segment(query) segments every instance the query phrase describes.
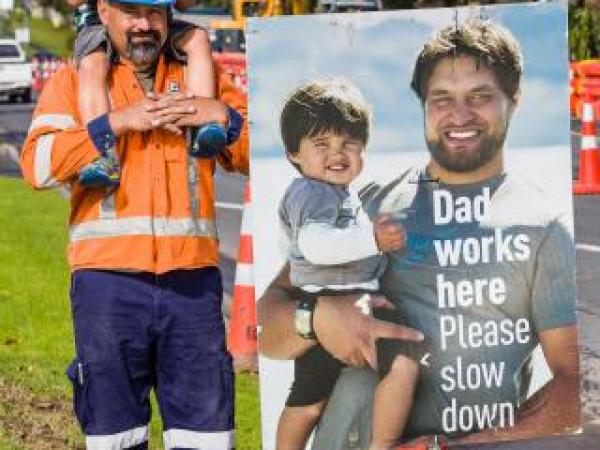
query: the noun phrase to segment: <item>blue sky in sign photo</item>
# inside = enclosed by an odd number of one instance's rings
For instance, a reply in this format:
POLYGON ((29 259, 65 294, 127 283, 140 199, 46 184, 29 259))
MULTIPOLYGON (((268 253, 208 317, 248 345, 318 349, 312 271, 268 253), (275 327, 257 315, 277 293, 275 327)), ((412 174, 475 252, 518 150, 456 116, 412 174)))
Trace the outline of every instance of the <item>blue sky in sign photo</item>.
POLYGON ((369 152, 423 151, 424 147, 422 128, 422 111, 418 100, 409 87, 414 61, 423 43, 436 30, 472 15, 487 17, 509 29, 521 44, 524 56, 523 96, 520 106, 512 121, 508 138, 508 147, 533 147, 569 144, 568 97, 568 53, 566 41, 566 5, 561 3, 538 3, 485 7, 471 7, 311 16, 278 17, 266 19, 249 19, 248 27, 249 90, 253 156, 277 156, 282 150, 278 127, 279 112, 286 96, 298 85, 316 77, 342 76, 354 82, 374 109, 372 138, 369 144, 369 152))

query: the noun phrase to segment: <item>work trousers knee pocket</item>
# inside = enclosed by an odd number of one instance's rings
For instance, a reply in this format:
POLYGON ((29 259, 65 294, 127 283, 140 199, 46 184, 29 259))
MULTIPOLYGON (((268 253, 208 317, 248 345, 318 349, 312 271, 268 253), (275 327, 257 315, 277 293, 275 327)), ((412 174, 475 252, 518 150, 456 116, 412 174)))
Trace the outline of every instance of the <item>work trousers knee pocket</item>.
POLYGON ((228 353, 224 352, 219 355, 212 355, 208 358, 202 358, 192 361, 180 360, 181 365, 179 369, 178 384, 174 386, 177 396, 181 399, 183 404, 187 404, 191 408, 196 408, 200 405, 204 405, 208 401, 209 405, 213 403, 228 406, 233 394, 234 378, 232 361, 231 357, 228 353))
POLYGON ((179 355, 171 360, 170 376, 158 384, 161 411, 166 429, 173 428, 207 432, 216 431, 225 431, 233 428, 234 420, 233 414, 234 410, 234 376, 231 356, 226 351, 219 354, 191 359, 179 355))
POLYGON ((229 419, 230 423, 233 428, 234 420, 233 413, 234 409, 235 385, 233 365, 233 360, 231 356, 228 352, 225 352, 222 359, 221 364, 222 381, 229 400, 231 404, 231 416, 229 419))
POLYGON ((116 433, 147 425, 150 419, 150 410, 149 393, 153 383, 146 363, 133 359, 116 358, 110 361, 89 361, 77 356, 67 369, 67 375, 73 386, 73 394, 74 412, 83 431, 86 435, 103 435, 116 433))
POLYGON ((164 430, 165 449, 174 450, 234 450, 234 409, 233 405, 234 391, 234 378, 230 354, 224 354, 205 360, 200 370, 200 365, 193 365, 185 376, 178 376, 176 380, 162 385, 163 393, 159 401, 163 418, 164 430))
POLYGON ((224 352, 219 360, 219 364, 215 368, 215 377, 220 377, 220 383, 221 389, 217 391, 216 395, 220 395, 219 408, 221 410, 218 415, 219 419, 215 423, 215 429, 232 429, 234 426, 234 405, 235 387, 233 367, 233 362, 231 356, 228 352, 224 352))
POLYGON ((75 358, 68 367, 66 373, 67 378, 71 381, 73 389, 73 406, 76 417, 82 429, 85 430, 91 417, 91 409, 89 399, 89 379, 88 381, 89 372, 86 365, 81 362, 78 358, 75 358))

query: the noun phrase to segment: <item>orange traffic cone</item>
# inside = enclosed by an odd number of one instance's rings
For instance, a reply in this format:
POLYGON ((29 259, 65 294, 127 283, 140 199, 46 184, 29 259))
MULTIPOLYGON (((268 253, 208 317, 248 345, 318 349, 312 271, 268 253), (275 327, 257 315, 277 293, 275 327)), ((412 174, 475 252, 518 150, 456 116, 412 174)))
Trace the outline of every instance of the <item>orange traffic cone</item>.
POLYGON ((50 76, 50 63, 48 59, 44 59, 42 62, 41 68, 42 72, 42 88, 45 86, 50 76))
POLYGON ((244 192, 244 204, 240 236, 240 241, 233 293, 231 318, 228 339, 228 348, 234 359, 234 364, 236 371, 257 371, 257 346, 256 315, 253 262, 253 248, 251 230, 250 186, 246 184, 244 192))
POLYGON ((600 193, 600 150, 597 143, 594 107, 593 102, 590 96, 586 95, 583 107, 581 147, 579 154, 579 179, 574 183, 573 190, 574 194, 596 194, 600 193))
POLYGON ((41 64, 37 57, 33 57, 31 61, 32 79, 32 90, 36 92, 40 92, 42 87, 42 83, 41 64))

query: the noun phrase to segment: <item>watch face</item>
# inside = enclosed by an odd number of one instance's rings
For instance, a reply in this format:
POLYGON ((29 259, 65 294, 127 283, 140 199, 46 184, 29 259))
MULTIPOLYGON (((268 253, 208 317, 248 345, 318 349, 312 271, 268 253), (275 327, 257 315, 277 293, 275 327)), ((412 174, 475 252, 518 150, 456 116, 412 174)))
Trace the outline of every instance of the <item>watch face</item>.
POLYGON ((313 330, 312 331, 311 321, 312 311, 303 310, 298 308, 295 313, 294 322, 295 328, 297 333, 302 336, 307 336, 311 334, 313 330))

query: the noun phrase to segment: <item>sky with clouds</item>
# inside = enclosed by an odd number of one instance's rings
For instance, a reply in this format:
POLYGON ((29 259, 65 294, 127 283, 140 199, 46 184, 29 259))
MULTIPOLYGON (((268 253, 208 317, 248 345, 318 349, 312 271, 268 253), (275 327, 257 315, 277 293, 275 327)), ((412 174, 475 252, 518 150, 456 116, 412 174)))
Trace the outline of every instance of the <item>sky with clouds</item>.
POLYGON ((409 87, 414 61, 424 41, 437 29, 475 14, 490 18, 509 29, 521 44, 524 56, 524 75, 522 83, 522 101, 509 129, 508 144, 511 148, 569 144, 568 71, 566 4, 550 2, 544 3, 420 10, 388 11, 381 13, 365 13, 282 17, 250 19, 247 30, 247 41, 252 157, 284 155, 277 125, 283 101, 295 87, 311 79, 319 77, 342 76, 354 82, 374 109, 372 137, 369 144, 369 152, 422 151, 424 147, 421 106, 409 87))

